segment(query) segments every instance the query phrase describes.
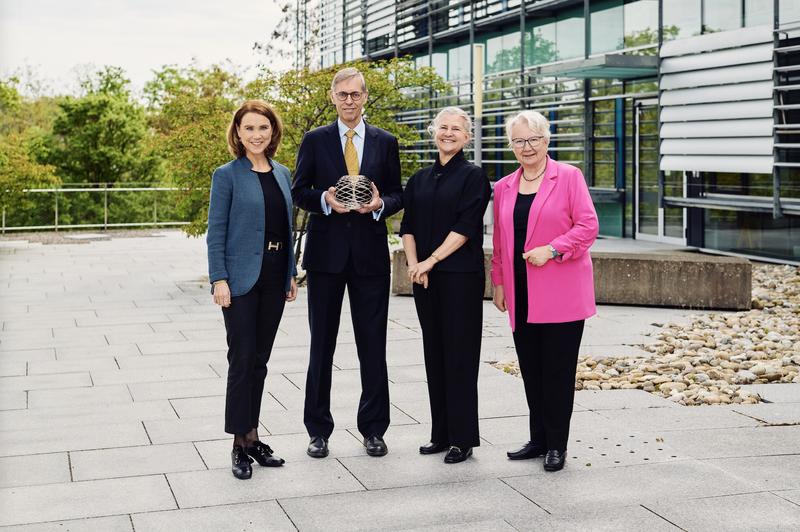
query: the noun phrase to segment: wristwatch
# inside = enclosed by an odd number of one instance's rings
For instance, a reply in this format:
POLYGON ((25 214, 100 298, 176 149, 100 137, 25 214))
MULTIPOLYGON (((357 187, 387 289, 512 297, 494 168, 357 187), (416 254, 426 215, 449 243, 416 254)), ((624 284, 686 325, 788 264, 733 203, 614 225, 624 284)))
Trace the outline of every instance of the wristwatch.
POLYGON ((560 254, 552 245, 548 244, 548 248, 551 253, 552 257, 550 258, 554 259, 557 258, 560 254))

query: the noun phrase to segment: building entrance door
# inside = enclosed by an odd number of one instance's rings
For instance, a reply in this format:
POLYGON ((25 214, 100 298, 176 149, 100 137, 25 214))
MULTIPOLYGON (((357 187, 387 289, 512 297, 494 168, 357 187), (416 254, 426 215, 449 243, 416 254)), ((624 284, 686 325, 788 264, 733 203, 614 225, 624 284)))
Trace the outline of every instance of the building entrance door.
MULTIPOLYGON (((659 202, 659 148, 658 125, 658 100, 653 98, 634 101, 634 145, 633 149, 634 163, 635 197, 634 213, 636 225, 635 238, 644 240, 661 241, 685 246, 685 208, 661 208, 659 202)), ((683 173, 672 172, 665 175, 665 195, 685 197, 685 177, 683 173)))

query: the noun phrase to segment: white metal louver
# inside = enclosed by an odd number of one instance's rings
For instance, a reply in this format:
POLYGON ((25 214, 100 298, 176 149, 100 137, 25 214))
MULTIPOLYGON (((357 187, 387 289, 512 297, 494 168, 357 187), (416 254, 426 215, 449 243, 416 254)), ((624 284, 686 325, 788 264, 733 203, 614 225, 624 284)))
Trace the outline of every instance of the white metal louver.
POLYGON ((773 165, 772 29, 769 25, 699 36, 665 43, 660 49, 660 168, 664 171, 705 171, 771 173, 773 165))

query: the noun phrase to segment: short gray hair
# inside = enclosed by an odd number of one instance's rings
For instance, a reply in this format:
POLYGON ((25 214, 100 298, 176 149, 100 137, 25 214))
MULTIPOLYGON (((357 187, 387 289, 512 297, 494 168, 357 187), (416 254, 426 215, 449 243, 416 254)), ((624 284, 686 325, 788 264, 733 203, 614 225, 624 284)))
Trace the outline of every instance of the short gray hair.
POLYGON ((543 115, 537 111, 531 110, 524 110, 508 118, 505 125, 506 133, 509 142, 511 142, 512 128, 516 123, 525 123, 533 131, 543 136, 545 141, 549 143, 550 139, 550 124, 548 119, 543 115))
POLYGON ((456 115, 461 118, 464 124, 464 128, 469 138, 472 139, 472 121, 468 113, 459 107, 449 106, 440 110, 428 126, 427 131, 431 136, 435 136, 435 132, 438 127, 442 117, 448 114, 456 115))
POLYGON ((362 91, 367 93, 366 82, 364 76, 356 67, 346 67, 336 72, 331 83, 331 92, 334 92, 337 84, 357 76, 361 78, 362 91))

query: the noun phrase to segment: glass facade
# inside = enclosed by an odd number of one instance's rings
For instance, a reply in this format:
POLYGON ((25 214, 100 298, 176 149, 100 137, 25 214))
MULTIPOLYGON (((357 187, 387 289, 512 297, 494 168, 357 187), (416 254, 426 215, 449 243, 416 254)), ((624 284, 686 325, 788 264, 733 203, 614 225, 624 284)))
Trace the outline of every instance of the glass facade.
MULTIPOLYGON (((566 62, 606 54, 657 55, 659 34, 659 7, 663 14, 663 40, 684 39, 703 34, 774 24, 773 0, 594 0, 587 4, 570 0, 527 0, 521 29, 520 0, 413 0, 401 2, 362 0, 332 0, 320 3, 323 26, 320 33, 320 66, 327 67, 354 58, 382 58, 411 55, 419 67, 432 66, 450 85, 449 92, 436 96, 437 106, 457 105, 472 113, 472 43, 485 45, 484 103, 481 151, 483 167, 493 182, 517 169, 517 164, 505 138, 504 123, 509 115, 523 108, 539 110, 551 121, 550 156, 581 168, 587 179, 599 217, 602 235, 680 242, 726 251, 797 260, 798 218, 794 213, 774 220, 769 212, 775 183, 772 175, 729 172, 659 172, 659 84, 656 76, 616 78, 599 75, 590 78, 570 77, 569 69, 559 69, 566 62), (733 211, 710 206, 685 208, 662 199, 690 197, 724 202, 749 197, 759 205, 758 209, 733 211)), ((420 131, 420 140, 405 148, 420 155, 424 164, 434 161, 434 145, 424 131, 437 109, 420 108, 400 113, 398 119, 420 131)), ((800 167, 784 166, 777 170, 782 198, 800 198, 800 167)), ((800 0, 780 0, 779 23, 800 25, 800 0)), ((783 101, 788 104, 800 103, 800 93, 786 92, 783 101)), ((800 163, 800 155, 791 155, 787 149, 782 160, 800 163)), ((787 134, 778 141, 791 144, 797 136, 787 134)))

